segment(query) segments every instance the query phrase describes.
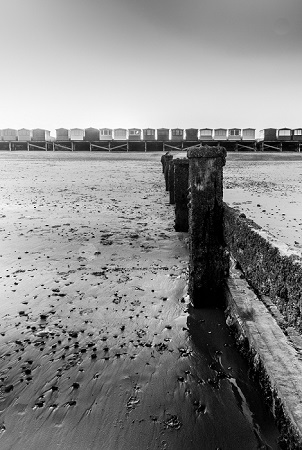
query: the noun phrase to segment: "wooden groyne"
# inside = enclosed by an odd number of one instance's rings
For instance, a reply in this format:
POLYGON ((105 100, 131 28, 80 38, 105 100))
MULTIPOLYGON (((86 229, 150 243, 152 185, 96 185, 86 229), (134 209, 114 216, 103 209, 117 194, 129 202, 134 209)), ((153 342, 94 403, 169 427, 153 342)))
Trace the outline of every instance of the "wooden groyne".
POLYGON ((223 193, 222 184, 225 159, 225 149, 205 146, 195 146, 187 150, 187 158, 178 154, 172 160, 170 155, 165 155, 174 171, 164 173, 166 177, 173 175, 174 181, 167 186, 173 186, 175 202, 175 231, 188 232, 190 257, 189 262, 189 292, 192 305, 198 308, 220 305, 224 308, 228 323, 236 332, 238 345, 249 360, 253 376, 257 379, 282 435, 280 448, 293 449, 302 449, 302 323, 301 319, 302 281, 302 256, 266 232, 240 212, 223 203, 223 193))
POLYGON ((188 151, 188 159, 180 158, 167 154, 162 159, 166 184, 166 188, 170 193, 170 204, 175 204, 176 217, 175 226, 176 231, 189 231, 190 260, 189 267, 189 292, 193 305, 197 307, 221 303, 223 288, 223 282, 228 271, 228 256, 223 236, 223 184, 222 172, 225 161, 226 151, 223 147, 193 146, 188 151))

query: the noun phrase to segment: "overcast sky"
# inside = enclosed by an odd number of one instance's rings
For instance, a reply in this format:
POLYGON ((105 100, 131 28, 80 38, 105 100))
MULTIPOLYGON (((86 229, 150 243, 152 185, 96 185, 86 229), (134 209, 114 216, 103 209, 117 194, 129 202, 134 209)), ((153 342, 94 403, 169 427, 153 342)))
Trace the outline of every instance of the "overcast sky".
POLYGON ((0 0, 1 22, 0 33, 1 57, 0 84, 0 128, 45 128, 51 130, 53 136, 55 128, 116 127, 168 127, 212 127, 252 127, 258 129, 269 127, 302 127, 302 0, 0 0))

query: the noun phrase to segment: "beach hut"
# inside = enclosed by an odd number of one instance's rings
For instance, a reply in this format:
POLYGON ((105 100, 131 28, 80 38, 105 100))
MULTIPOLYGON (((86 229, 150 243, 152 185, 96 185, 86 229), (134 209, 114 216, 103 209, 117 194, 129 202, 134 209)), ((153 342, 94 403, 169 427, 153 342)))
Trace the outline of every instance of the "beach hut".
POLYGON ((242 135, 241 134, 241 129, 235 128, 230 128, 232 129, 228 129, 228 140, 241 140, 242 135))
POLYGON ((188 128, 190 129, 185 129, 186 136, 186 140, 189 141, 197 141, 198 139, 198 129, 192 128, 188 128))
POLYGON ((141 129, 135 128, 132 128, 128 129, 128 137, 129 141, 136 141, 141 140, 141 129))
POLYGON ((143 129, 143 140, 152 141, 150 140, 155 140, 155 129, 147 128, 148 129, 143 129))
POLYGON ((101 128, 100 131, 100 135, 99 139, 104 141, 108 141, 113 139, 112 130, 113 129, 105 128, 101 128))
POLYGON ((43 129, 33 129, 32 132, 32 141, 50 141, 50 131, 43 129))
POLYGON ((174 141, 182 141, 184 136, 184 131, 183 129, 175 128, 176 129, 171 129, 171 140, 174 141))
POLYGON ((292 132, 293 141, 294 140, 302 141, 302 128, 296 128, 298 129, 293 129, 292 132))
POLYGON ((274 141, 277 140, 277 129, 273 128, 266 128, 268 129, 263 129, 259 131, 259 136, 260 140, 270 141, 274 141))
POLYGON ((61 128, 57 129, 56 130, 56 140, 59 141, 66 141, 70 139, 70 133, 69 129, 61 128))
POLYGON ((18 140, 21 141, 30 141, 32 136, 32 131, 28 129, 23 128, 18 130, 18 140))
POLYGON ((117 140, 127 140, 127 130, 122 128, 116 128, 118 129, 114 129, 114 139, 117 140))
POLYGON ((217 128, 219 129, 214 129, 214 139, 219 141, 222 140, 226 140, 227 138, 227 129, 221 128, 217 128))
POLYGON ((255 140, 255 131, 257 131, 253 128, 246 128, 242 130, 242 140, 255 140))
POLYGON ((169 129, 165 128, 159 128, 161 129, 157 129, 157 140, 160 141, 168 141, 169 139, 169 129))
POLYGON ((70 139, 73 141, 80 141, 84 140, 84 133, 85 135, 84 129, 75 128, 70 130, 70 139))
POLYGON ((98 141, 100 136, 99 129, 94 128, 90 127, 85 129, 84 140, 87 141, 98 141))
POLYGON ((292 136, 292 130, 288 128, 281 128, 280 130, 279 128, 277 135, 279 140, 291 140, 292 136))
POLYGON ((18 136, 18 133, 16 129, 12 129, 8 128, 6 129, 2 129, 2 133, 1 133, 3 142, 4 141, 16 141, 18 136))
POLYGON ((205 128, 199 130, 199 138, 201 141, 212 140, 213 140, 213 129, 205 128))

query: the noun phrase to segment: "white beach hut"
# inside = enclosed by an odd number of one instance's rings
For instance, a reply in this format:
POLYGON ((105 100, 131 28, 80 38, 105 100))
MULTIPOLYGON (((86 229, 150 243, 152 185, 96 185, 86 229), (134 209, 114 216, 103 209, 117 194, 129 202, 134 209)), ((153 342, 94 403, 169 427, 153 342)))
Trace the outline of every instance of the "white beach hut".
POLYGON ((199 139, 202 141, 209 140, 213 140, 213 129, 205 128, 199 130, 199 139))
POLYGON ((227 129, 221 128, 217 128, 219 129, 214 129, 214 139, 219 141, 222 140, 226 140, 227 138, 227 129))
POLYGON ((72 140, 76 140, 80 141, 84 140, 84 137, 85 133, 84 129, 74 128, 72 129, 70 129, 70 139, 72 140))
POLYGON ((30 141, 32 136, 32 131, 28 129, 23 128, 18 130, 18 140, 21 141, 30 141))
POLYGON ((127 129, 120 128, 116 128, 115 130, 114 128, 114 139, 117 140, 127 140, 127 129))
POLYGON ((228 140, 241 140, 242 136, 241 131, 241 129, 235 128, 230 128, 232 129, 228 129, 228 140))
POLYGON ((244 128, 246 129, 242 129, 242 140, 255 140, 255 131, 257 131, 253 128, 244 128))
POLYGON ((16 141, 18 137, 18 133, 16 129, 6 128, 7 129, 2 129, 2 133, 1 133, 3 142, 4 141, 16 141))
POLYGON ((100 135, 99 139, 104 141, 108 141, 113 139, 113 130, 108 128, 102 128, 98 131, 100 131, 100 135))

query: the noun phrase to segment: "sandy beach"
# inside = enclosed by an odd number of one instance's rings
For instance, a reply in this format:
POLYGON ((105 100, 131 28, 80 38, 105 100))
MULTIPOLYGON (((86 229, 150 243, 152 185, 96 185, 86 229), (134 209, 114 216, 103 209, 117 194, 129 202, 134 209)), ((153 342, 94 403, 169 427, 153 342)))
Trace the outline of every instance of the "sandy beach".
MULTIPOLYGON (((0 226, 1 230, 0 407, 0 449, 88 449, 121 450, 198 448, 201 441, 203 448, 235 448, 237 441, 244 449, 278 448, 276 441, 278 434, 267 412, 259 407, 260 395, 248 386, 243 374, 248 368, 237 354, 221 313, 191 311, 187 294, 187 274, 188 254, 184 234, 175 232, 173 226, 173 208, 169 204, 161 171, 160 154, 128 154, 4 153, 0 153, 1 189, 0 226), (258 429, 261 422, 265 422, 265 428, 258 429), (232 430, 232 436, 227 436, 226 430, 232 430)), ((298 155, 277 155, 233 154, 228 156, 224 174, 225 184, 225 201, 243 210, 247 215, 295 248, 302 248, 301 230, 302 216, 301 208, 302 158, 298 155)))
POLYGON ((243 211, 246 215, 283 242, 299 251, 302 250, 302 153, 267 153, 247 154, 241 153, 239 154, 228 154, 227 161, 224 172, 224 200, 229 204, 243 211))

